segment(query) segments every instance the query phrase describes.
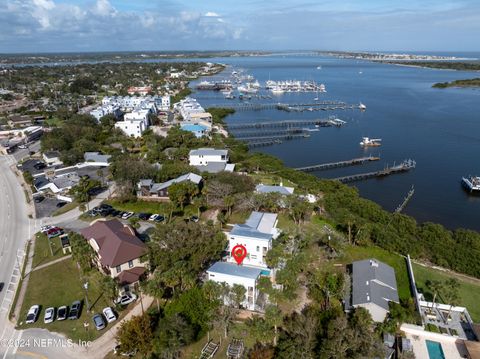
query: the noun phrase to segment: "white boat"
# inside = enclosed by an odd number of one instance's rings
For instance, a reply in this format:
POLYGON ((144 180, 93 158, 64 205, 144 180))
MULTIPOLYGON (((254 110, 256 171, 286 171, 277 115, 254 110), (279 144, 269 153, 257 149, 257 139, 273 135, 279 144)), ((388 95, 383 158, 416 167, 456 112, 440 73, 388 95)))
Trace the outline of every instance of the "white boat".
POLYGON ((276 86, 272 88, 271 87, 271 92, 274 94, 281 94, 285 91, 281 88, 282 87, 276 86))
POLYGON ((365 147, 376 147, 381 146, 381 143, 382 139, 371 139, 368 137, 362 137, 362 141, 360 142, 360 146, 365 147))
POLYGON ((471 193, 479 193, 480 195, 480 176, 469 176, 467 177, 462 177, 462 185, 471 193))
POLYGON ((321 66, 317 66, 317 70, 321 70, 323 68, 321 66))
POLYGON ((358 106, 359 109, 363 111, 364 110, 366 110, 366 105, 364 105, 364 104, 360 102, 358 106))

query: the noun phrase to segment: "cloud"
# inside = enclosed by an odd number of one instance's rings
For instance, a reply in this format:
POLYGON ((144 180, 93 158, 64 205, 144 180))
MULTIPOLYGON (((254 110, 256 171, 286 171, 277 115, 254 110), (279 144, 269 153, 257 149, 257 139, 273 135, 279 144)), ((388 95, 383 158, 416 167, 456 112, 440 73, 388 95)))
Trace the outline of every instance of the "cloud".
POLYGON ((205 15, 203 16, 208 17, 220 17, 220 15, 214 12, 208 11, 210 12, 205 13, 205 15))

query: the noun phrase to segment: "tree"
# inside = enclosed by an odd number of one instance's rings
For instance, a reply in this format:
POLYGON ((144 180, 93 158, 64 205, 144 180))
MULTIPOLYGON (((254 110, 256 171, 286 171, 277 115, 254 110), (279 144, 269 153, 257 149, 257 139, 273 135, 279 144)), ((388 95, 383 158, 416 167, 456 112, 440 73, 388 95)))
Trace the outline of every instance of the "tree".
POLYGON ((176 314, 174 315, 162 318, 157 325, 157 329, 152 340, 153 344, 153 351, 161 358, 178 358, 181 348, 191 343, 195 339, 196 331, 194 327, 180 314, 176 314))
POLYGON ((152 322, 148 313, 141 316, 134 316, 129 320, 122 323, 117 333, 116 339, 119 344, 120 342, 120 348, 121 352, 125 352, 138 351, 145 356, 152 351, 152 322))
POLYGON ((92 265, 95 254, 92 248, 88 243, 86 239, 82 235, 72 232, 71 231, 68 235, 70 243, 72 250, 72 256, 75 261, 79 264, 83 272, 87 272, 92 269, 92 265))
POLYGON ((448 313, 445 319, 444 318, 445 323, 447 323, 453 306, 457 305, 458 299, 459 301, 459 296, 458 292, 460 287, 460 284, 457 279, 453 278, 450 278, 446 281, 445 286, 445 291, 443 295, 444 299, 450 306, 448 313))
POLYGON ((229 195, 228 195, 224 197, 223 202, 224 208, 226 209, 227 213, 227 217, 230 217, 232 210, 233 207, 235 203, 235 199, 233 196, 229 195))
POLYGON ((278 327, 282 324, 283 320, 283 316, 282 313, 278 307, 274 305, 268 305, 265 311, 265 320, 268 325, 274 329, 273 345, 275 346, 277 345, 278 327))
POLYGON ((275 356, 275 351, 273 347, 268 345, 264 345, 258 342, 256 342, 252 349, 249 350, 248 355, 248 359, 273 359, 275 356))
POLYGON ((189 203, 194 196, 198 193, 198 186, 190 181, 184 181, 186 182, 176 183, 170 186, 168 190, 169 199, 183 210, 184 206, 189 203))
POLYGON ((75 200, 81 203, 89 203, 91 196, 91 190, 100 186, 100 182, 96 180, 92 180, 85 177, 82 177, 77 185, 71 188, 69 192, 74 196, 75 200))
POLYGON ((289 209, 289 214, 294 221, 297 225, 301 224, 307 217, 311 213, 313 209, 312 205, 303 199, 299 198, 300 197, 293 195, 287 196, 287 205, 289 209))
POLYGON ((133 215, 130 219, 129 217, 129 224, 132 228, 136 229, 136 230, 140 228, 140 219, 138 217, 134 216, 133 215))
POLYGON ((235 284, 234 284, 231 289, 230 296, 231 302, 236 308, 240 308, 240 307, 243 303, 245 301, 246 289, 243 285, 235 284))
POLYGON ((432 307, 435 306, 437 295, 443 291, 444 289, 444 283, 438 280, 427 280, 425 284, 431 290, 433 294, 432 307))
POLYGON ((102 292, 107 298, 112 300, 112 301, 116 298, 118 294, 118 290, 117 283, 114 278, 108 275, 104 275, 106 276, 102 276, 102 279, 100 283, 100 287, 102 292))

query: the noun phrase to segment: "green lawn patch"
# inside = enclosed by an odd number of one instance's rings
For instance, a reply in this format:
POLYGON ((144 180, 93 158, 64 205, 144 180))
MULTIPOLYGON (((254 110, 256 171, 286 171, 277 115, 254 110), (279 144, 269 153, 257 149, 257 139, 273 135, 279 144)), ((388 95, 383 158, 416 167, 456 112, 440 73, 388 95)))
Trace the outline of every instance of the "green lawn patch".
POLYGON ((436 333, 440 333, 440 332, 439 328, 436 325, 429 323, 426 326, 426 330, 432 332, 436 333))
POLYGON ((253 173, 249 175, 255 180, 255 182, 261 183, 265 185, 282 185, 286 187, 296 187, 296 185, 292 182, 279 176, 274 174, 260 173, 253 173))
MULTIPOLYGON (((423 293, 427 300, 432 300, 433 294, 425 283, 429 280, 438 280, 444 282, 450 278, 455 278, 460 282, 459 295, 459 300, 458 305, 466 307, 471 315, 473 321, 477 323, 480 322, 480 306, 477 304, 480 297, 480 284, 473 280, 470 281, 466 279, 438 270, 421 266, 417 264, 413 264, 414 275, 418 291, 423 293)), ((441 296, 435 301, 442 302, 441 296)))
POLYGON ((31 272, 27 289, 21 311, 21 317, 18 321, 18 327, 24 329, 33 327, 40 328, 45 328, 53 332, 59 332, 64 334, 73 340, 93 340, 106 332, 113 323, 108 325, 106 329, 99 331, 95 330, 93 323, 91 319, 94 313, 99 313, 107 306, 112 306, 111 301, 102 294, 99 283, 102 274, 94 269, 88 276, 89 287, 88 294, 89 302, 91 309, 91 313, 87 313, 85 299, 85 292, 83 288, 84 279, 82 277, 79 270, 73 260, 68 259, 39 270, 31 272), (84 301, 81 316, 78 320, 55 321, 49 324, 44 324, 43 320, 45 309, 51 306, 57 308, 63 305, 69 305, 76 300, 84 301), (35 304, 41 305, 41 309, 39 317, 36 323, 26 325, 24 321, 29 308, 35 304), (88 331, 83 327, 84 321, 89 323, 88 331))
POLYGON ((45 234, 39 232, 36 235, 34 252, 32 262, 32 268, 35 268, 39 266, 52 261, 60 258, 64 256, 62 249, 60 238, 56 237, 49 240, 47 237, 45 234), (51 246, 53 254, 53 256, 51 252, 47 241, 50 241, 51 246))
POLYGON ((397 254, 392 253, 378 247, 371 246, 371 247, 350 246, 346 246, 344 252, 339 259, 343 264, 349 264, 354 261, 366 259, 374 258, 391 266, 395 271, 399 297, 401 299, 407 299, 411 297, 410 286, 405 258, 397 254))
POLYGON ((125 203, 113 200, 108 201, 104 202, 112 205, 115 209, 123 211, 131 211, 137 213, 152 213, 165 214, 166 203, 162 202, 144 201, 137 200, 139 201, 123 202, 125 203))

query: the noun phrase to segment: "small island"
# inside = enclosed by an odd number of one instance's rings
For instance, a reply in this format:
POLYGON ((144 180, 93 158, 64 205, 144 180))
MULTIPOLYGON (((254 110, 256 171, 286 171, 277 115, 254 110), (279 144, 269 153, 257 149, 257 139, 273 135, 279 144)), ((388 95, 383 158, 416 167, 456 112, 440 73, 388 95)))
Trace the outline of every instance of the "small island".
POLYGON ((475 78, 473 79, 467 79, 451 81, 451 82, 436 83, 431 86, 434 88, 439 88, 460 87, 480 87, 480 78, 475 78))

